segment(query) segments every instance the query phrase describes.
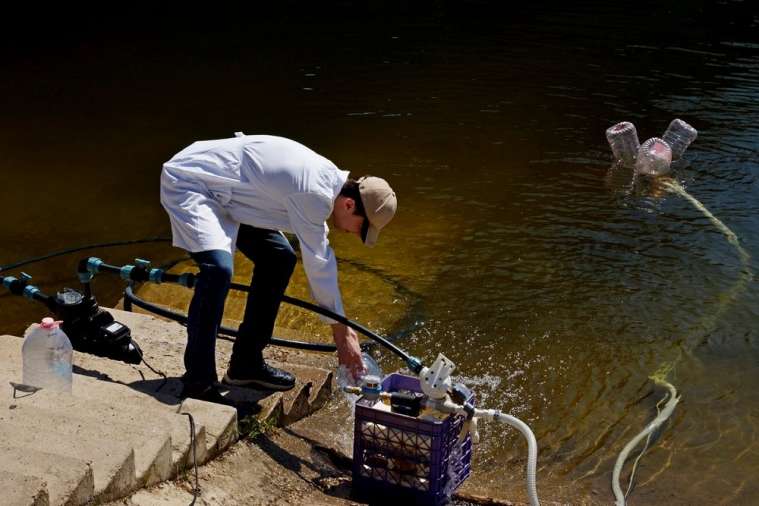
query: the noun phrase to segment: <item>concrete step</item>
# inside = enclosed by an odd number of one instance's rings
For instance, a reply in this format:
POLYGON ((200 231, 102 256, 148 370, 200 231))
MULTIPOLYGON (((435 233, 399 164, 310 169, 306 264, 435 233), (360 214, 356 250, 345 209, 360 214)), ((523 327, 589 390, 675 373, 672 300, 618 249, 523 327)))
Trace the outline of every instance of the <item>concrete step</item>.
POLYGON ((119 408, 104 404, 81 400, 69 395, 50 391, 40 390, 34 394, 18 399, 0 400, 0 421, 12 423, 27 430, 32 434, 54 433, 62 437, 76 441, 96 436, 100 439, 118 441, 133 448, 135 456, 136 485, 153 484, 173 477, 172 466, 171 439, 169 433, 162 428, 163 424, 158 421, 148 423, 145 417, 138 420, 118 416, 119 408))
POLYGON ((11 472, 0 473, 0 491, 2 491, 2 504, 9 506, 49 506, 50 503, 45 481, 39 478, 11 472))
POLYGON ((0 446, 0 474, 12 473, 34 477, 47 482, 47 488, 50 504, 54 506, 79 506, 84 505, 91 501, 94 495, 94 481, 92 469, 87 461, 70 457, 4 444, 0 446))
MULTIPOLYGON (((312 413, 323 406, 332 394, 332 373, 316 367, 296 365, 269 360, 272 365, 295 373, 297 383, 295 388, 285 393, 243 388, 231 388, 226 395, 231 399, 244 405, 259 405, 258 419, 263 421, 268 420, 277 425, 288 424, 312 413)), ((114 318, 130 328, 133 337, 141 346, 146 360, 155 368, 167 374, 169 379, 161 389, 161 395, 178 397, 181 390, 179 378, 184 372, 183 357, 186 340, 186 328, 174 322, 160 319, 144 314, 108 309, 114 318)), ((106 371, 110 379, 127 384, 134 389, 155 395, 154 390, 164 382, 143 365, 133 366, 84 354, 77 354, 75 363, 89 374, 106 371)), ((218 378, 223 377, 231 352, 231 343, 218 339, 216 360, 218 378)), ((213 441, 209 441, 209 448, 219 447, 213 441)))
MULTIPOLYGON (((75 374, 73 384, 73 395, 78 401, 70 401, 81 408, 81 414, 91 412, 93 416, 116 424, 123 423, 131 425, 146 436, 153 437, 156 428, 169 432, 171 439, 171 448, 172 476, 190 464, 192 455, 189 427, 186 417, 177 415, 179 400, 169 396, 156 398, 135 391, 127 386, 111 381, 98 380, 93 377, 75 374), (145 416, 145 412, 150 412, 150 417, 145 416)), ((13 336, 0 336, 0 362, 8 365, 0 373, 0 381, 19 381, 21 377, 21 348, 22 340, 13 336)), ((205 420, 208 416, 202 414, 196 418, 196 430, 195 439, 197 456, 201 461, 207 458, 205 420)), ((162 472, 148 476, 147 483, 149 484, 166 478, 162 472)), ((138 458, 138 469, 142 471, 140 456, 138 458)), ((49 394, 39 391, 43 398, 49 394)), ((99 359, 105 362, 112 362, 105 359, 99 359)), ((217 426, 219 421, 212 420, 217 426)), ((75 352, 75 357, 82 355, 75 352)))
POLYGON ((89 425, 78 427, 82 436, 76 437, 51 431, 35 433, 29 430, 28 424, 0 419, 0 445, 27 448, 41 452, 47 452, 91 462, 93 472, 95 497, 105 500, 114 499, 123 495, 125 491, 133 491, 137 485, 135 473, 134 451, 129 444, 99 436, 89 425))
POLYGON ((218 455, 237 441, 239 436, 238 432, 237 411, 231 407, 207 402, 195 399, 185 399, 176 411, 180 414, 185 413, 191 413, 196 424, 200 421, 204 424, 207 446, 202 457, 198 453, 198 463, 203 462, 218 455))

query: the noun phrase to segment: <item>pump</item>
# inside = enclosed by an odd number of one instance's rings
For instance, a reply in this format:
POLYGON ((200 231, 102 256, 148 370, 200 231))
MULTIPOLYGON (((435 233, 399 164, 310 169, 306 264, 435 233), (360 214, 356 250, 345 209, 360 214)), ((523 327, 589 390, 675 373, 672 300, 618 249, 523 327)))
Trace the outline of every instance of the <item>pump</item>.
POLYGON ((45 294, 37 287, 29 283, 33 277, 23 272, 19 278, 11 276, 1 277, 2 284, 13 294, 43 303, 62 323, 61 327, 69 338, 74 349, 81 352, 121 361, 132 364, 139 364, 142 360, 142 351, 136 342, 132 340, 130 328, 114 319, 110 313, 100 308, 87 283, 85 286, 85 294, 74 289, 66 288, 53 296, 45 294))

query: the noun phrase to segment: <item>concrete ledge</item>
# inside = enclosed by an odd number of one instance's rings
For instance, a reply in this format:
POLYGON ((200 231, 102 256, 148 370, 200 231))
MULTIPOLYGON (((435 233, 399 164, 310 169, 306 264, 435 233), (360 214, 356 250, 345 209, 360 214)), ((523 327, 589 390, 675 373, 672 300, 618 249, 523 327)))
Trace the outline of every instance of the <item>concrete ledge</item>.
POLYGON ((0 445, 0 474, 13 473, 35 477, 47 482, 50 505, 81 506, 90 502, 94 494, 94 481, 92 469, 88 463, 83 460, 45 452, 36 451, 29 448, 21 448, 14 446, 0 445))
POLYGON ((147 425, 144 417, 141 421, 144 425, 137 425, 135 420, 127 417, 120 419, 112 414, 117 408, 80 400, 65 394, 61 394, 42 390, 30 396, 10 401, 0 401, 0 420, 17 424, 34 434, 54 433, 74 441, 95 437, 104 441, 116 441, 128 445, 135 451, 136 484, 153 483, 167 479, 172 476, 172 460, 170 435, 159 425, 147 425))
POLYGON ((50 503, 45 481, 39 478, 10 472, 0 474, 0 490, 2 490, 4 504, 10 506, 49 506, 50 503))
POLYGON ((0 417, 0 445, 15 446, 72 457, 91 462, 94 476, 94 491, 96 496, 111 498, 132 490, 136 485, 134 453, 131 447, 127 444, 88 433, 86 437, 74 438, 52 431, 36 433, 29 430, 26 424, 6 421, 0 417))
POLYGON ((177 413, 186 418, 182 413, 189 412, 196 421, 200 420, 204 424, 206 439, 208 443, 202 454, 198 454, 198 461, 202 462, 214 457, 236 442, 239 436, 238 429, 237 411, 233 407, 214 404, 194 399, 185 399, 177 409, 177 413))

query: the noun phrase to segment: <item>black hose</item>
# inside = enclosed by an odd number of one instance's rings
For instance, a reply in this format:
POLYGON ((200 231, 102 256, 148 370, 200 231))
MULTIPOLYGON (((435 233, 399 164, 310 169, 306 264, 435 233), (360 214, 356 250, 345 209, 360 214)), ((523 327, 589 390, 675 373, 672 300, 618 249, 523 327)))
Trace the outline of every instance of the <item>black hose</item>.
POLYGON ((48 259, 89 249, 103 248, 154 242, 170 242, 171 238, 161 237, 154 237, 134 240, 110 242, 86 245, 62 250, 37 257, 27 259, 10 264, 0 266, 0 272, 9 270, 48 259))
MULTIPOLYGON (((375 333, 361 325, 335 313, 310 303, 285 295, 282 300, 287 303, 331 318, 359 332, 385 347, 401 358, 414 370, 421 368, 421 364, 416 358, 409 355, 385 338, 375 333)), ((171 238, 161 237, 91 244, 62 250, 37 257, 27 259, 10 264, 0 266, 0 272, 18 268, 33 263, 76 252, 91 249, 155 242, 170 242, 171 238)), ((125 289, 125 299, 144 309, 186 325, 187 316, 152 304, 137 297, 130 286, 125 289)), ((274 345, 315 351, 336 352, 335 345, 312 343, 272 338, 270 342, 274 345)), ((237 337, 238 331, 224 327, 220 327, 219 333, 228 336, 237 337)), ((250 287, 240 284, 232 284, 231 289, 249 292, 250 287)), ((103 264, 100 266, 112 272, 117 272, 118 266, 103 264)), ((174 278, 166 281, 176 281, 174 278)))
MULTIPOLYGON (((128 286, 125 290, 125 301, 126 301, 160 316, 174 320, 183 325, 187 325, 187 316, 181 313, 155 305, 137 297, 134 293, 132 287, 128 286)), ((278 346, 323 352, 332 352, 336 351, 336 345, 304 342, 302 341, 286 340, 272 337, 270 343, 274 345, 278 346)), ((229 341, 233 341, 238 335, 238 331, 224 326, 220 326, 219 331, 219 338, 229 341)))
MULTIPOLYGON (((360 324, 326 309, 302 300, 285 295, 282 300, 287 303, 333 319, 353 329, 377 342, 400 357, 408 364, 414 364, 419 362, 385 338, 373 332, 360 324)), ((161 316, 172 319, 184 325, 187 323, 187 316, 183 314, 160 307, 138 298, 134 293, 132 287, 128 286, 125 290, 125 299, 141 308, 151 311, 161 316)), ((335 345, 313 343, 273 338, 269 341, 272 345, 317 351, 336 352, 335 345)), ((239 331, 221 326, 218 334, 237 337, 239 331)), ((231 283, 230 288, 236 290, 248 292, 251 287, 237 283, 231 283)))

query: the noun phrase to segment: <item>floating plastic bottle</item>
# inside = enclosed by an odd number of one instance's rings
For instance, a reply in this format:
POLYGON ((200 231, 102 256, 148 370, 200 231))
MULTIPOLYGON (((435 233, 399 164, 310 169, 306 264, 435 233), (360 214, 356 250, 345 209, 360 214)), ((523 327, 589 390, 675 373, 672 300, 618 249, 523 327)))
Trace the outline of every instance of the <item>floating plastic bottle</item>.
POLYGON ((635 126, 629 122, 621 122, 614 125, 606 130, 606 136, 616 161, 621 161, 625 167, 633 167, 639 150, 640 144, 635 126))
POLYGON ((639 149, 635 166, 635 171, 639 174, 656 176, 665 174, 669 172, 672 159, 672 151, 670 147, 664 140, 655 137, 649 139, 642 144, 639 149))
POLYGON ((672 153, 672 160, 678 160, 683 154, 688 147, 697 137, 697 130, 686 122, 680 119, 674 119, 669 126, 662 138, 670 146, 672 153))
POLYGON ((22 346, 23 368, 23 383, 31 386, 70 393, 72 389, 72 368, 73 350, 70 340, 59 326, 60 323, 50 318, 44 318, 41 324, 35 324, 30 332, 26 336, 22 346))

